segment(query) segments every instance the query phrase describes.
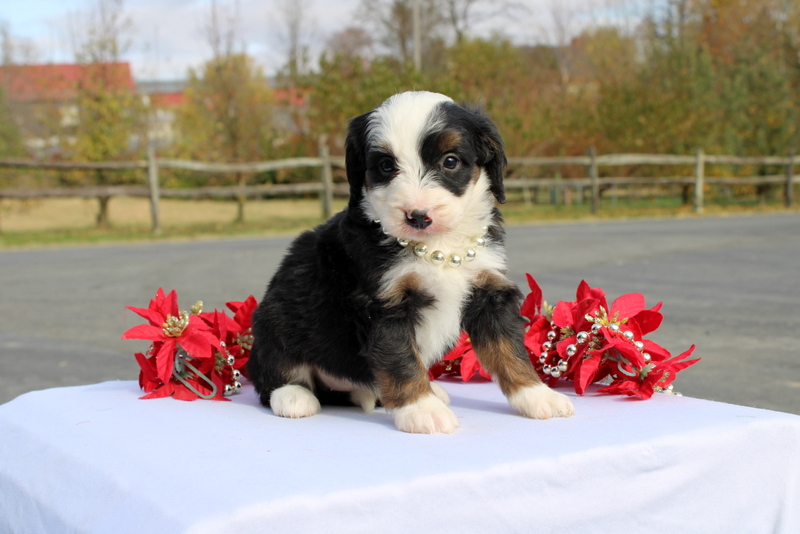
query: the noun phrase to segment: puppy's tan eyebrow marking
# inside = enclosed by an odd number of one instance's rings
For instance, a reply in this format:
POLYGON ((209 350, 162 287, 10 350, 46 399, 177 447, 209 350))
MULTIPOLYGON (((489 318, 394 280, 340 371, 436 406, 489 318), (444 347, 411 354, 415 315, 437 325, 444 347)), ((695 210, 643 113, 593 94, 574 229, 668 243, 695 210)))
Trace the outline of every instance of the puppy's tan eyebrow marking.
POLYGON ((462 136, 460 132, 456 130, 445 130, 440 136, 438 140, 438 149, 443 153, 450 152, 457 148, 462 141, 462 136))

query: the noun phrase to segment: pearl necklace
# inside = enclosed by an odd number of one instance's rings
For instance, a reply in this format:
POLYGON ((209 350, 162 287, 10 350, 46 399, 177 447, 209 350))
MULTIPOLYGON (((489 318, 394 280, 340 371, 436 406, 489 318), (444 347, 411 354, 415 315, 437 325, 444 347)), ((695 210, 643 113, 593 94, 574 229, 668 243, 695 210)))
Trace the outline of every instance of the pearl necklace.
MULTIPOLYGON (((419 241, 414 241, 401 237, 394 238, 397 244, 404 248, 412 250, 414 255, 419 258, 427 259, 433 264, 438 266, 445 263, 451 267, 457 267, 461 266, 463 262, 473 262, 477 256, 477 249, 485 247, 487 242, 486 235, 488 231, 488 225, 482 228, 483 234, 472 239, 473 245, 469 247, 462 253, 450 253, 449 255, 440 250, 435 250, 429 253, 429 248, 426 243, 419 241)), ((393 237, 383 227, 382 228, 383 233, 389 237, 393 237)), ((375 218, 375 223, 380 224, 380 220, 375 218)))

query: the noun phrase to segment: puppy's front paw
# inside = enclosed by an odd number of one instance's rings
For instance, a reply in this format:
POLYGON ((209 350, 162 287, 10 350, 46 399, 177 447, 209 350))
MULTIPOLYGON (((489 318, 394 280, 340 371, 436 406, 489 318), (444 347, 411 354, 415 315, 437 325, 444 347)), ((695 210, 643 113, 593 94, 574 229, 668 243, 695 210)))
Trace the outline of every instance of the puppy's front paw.
POLYGON ((394 418, 396 427, 400 430, 412 433, 451 433, 461 425, 454 413, 435 394, 431 393, 424 396, 412 403, 394 410, 394 418))
POLYGON ((450 403, 450 399, 449 395, 445 389, 439 384, 435 382, 431 382, 430 385, 433 392, 435 396, 441 400, 444 404, 449 405, 450 403))
POLYGON ((321 407, 319 402, 315 395, 306 387, 298 385, 285 385, 273 391, 270 397, 270 406, 275 415, 292 418, 299 418, 311 416, 320 412, 321 407))
POLYGON ((509 405, 520 411, 523 416, 538 419, 548 419, 552 417, 569 417, 574 414, 574 408, 570 399, 566 396, 551 389, 543 384, 525 387, 508 397, 509 405))

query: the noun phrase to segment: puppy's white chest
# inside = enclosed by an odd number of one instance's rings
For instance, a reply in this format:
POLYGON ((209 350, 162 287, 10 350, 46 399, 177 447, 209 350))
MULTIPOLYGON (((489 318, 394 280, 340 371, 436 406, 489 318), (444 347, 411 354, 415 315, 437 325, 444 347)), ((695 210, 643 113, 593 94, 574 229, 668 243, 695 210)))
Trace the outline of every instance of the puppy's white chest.
POLYGON ((488 270, 496 272, 505 265, 503 259, 492 254, 486 254, 467 266, 455 268, 445 265, 433 265, 428 262, 412 258, 402 261, 387 272, 384 278, 383 290, 390 294, 393 287, 407 277, 412 276, 416 279, 419 285, 418 289, 434 298, 434 302, 420 311, 420 320, 415 332, 415 340, 420 357, 426 368, 438 361, 456 342, 462 330, 461 317, 464 306, 470 296, 474 283, 480 272, 488 270))

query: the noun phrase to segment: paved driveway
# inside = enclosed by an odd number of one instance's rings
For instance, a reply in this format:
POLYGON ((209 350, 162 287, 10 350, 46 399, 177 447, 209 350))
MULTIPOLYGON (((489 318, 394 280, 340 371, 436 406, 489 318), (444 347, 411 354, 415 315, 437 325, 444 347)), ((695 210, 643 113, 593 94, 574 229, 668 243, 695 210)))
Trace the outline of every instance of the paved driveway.
MULTIPOLYGON (((525 289, 525 272, 535 275, 548 301, 571 300, 581 279, 604 289, 611 300, 624 292, 643 292, 649 305, 663 300, 665 320, 660 329, 649 336, 677 355, 694 343, 703 361, 681 373, 675 387, 686 395, 800 414, 800 214, 794 214, 672 220, 644 220, 535 225, 509 228, 510 276, 525 289)), ((159 286, 177 289, 183 308, 203 299, 207 309, 224 307, 224 301, 261 295, 291 239, 265 238, 0 252, 0 404, 24 392, 49 387, 84 384, 113 379, 134 380, 139 372, 132 353, 146 349, 147 342, 120 341, 121 332, 141 321, 123 307, 128 305, 145 307, 159 286)))

